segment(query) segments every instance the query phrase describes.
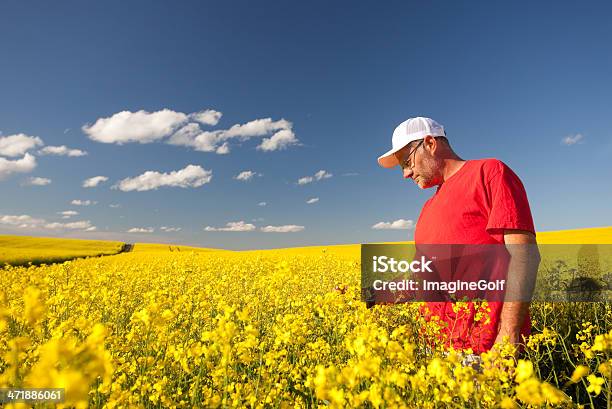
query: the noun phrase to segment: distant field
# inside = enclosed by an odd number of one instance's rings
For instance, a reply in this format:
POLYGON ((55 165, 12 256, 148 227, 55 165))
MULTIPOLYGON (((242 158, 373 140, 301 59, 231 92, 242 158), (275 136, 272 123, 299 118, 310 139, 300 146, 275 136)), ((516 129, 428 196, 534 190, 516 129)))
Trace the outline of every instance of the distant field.
POLYGON ((8 264, 15 265, 27 264, 29 261, 34 264, 59 262, 79 257, 106 255, 118 253, 122 247, 123 243, 119 242, 69 239, 47 238, 22 236, 0 235, 0 265, 8 264))
MULTIPOLYGON (((25 264, 30 262, 34 264, 59 262, 79 257, 115 254, 119 252, 124 243, 118 242, 69 239, 43 238, 23 236, 6 236, 0 235, 0 265, 7 264, 25 264)), ((612 227, 601 227, 547 232, 538 232, 537 238, 539 244, 612 244, 612 227)), ((237 254, 263 253, 281 256, 289 254, 295 255, 322 256, 331 255, 343 258, 358 258, 360 253, 360 244, 344 244, 338 245, 299 247, 263 250, 254 250, 235 252, 237 254)), ((229 250, 160 244, 136 243, 132 252, 145 253, 194 252, 200 253, 207 252, 229 252, 229 250)), ((414 243, 409 241, 400 243, 414 243)))
POLYGON ((169 244, 158 244, 140 243, 136 243, 133 248, 132 252, 193 252, 202 252, 225 251, 229 251, 227 250, 219 249, 203 248, 186 246, 169 244))
POLYGON ((612 227, 597 227, 595 228, 589 228, 570 230, 565 230, 545 232, 537 232, 537 242, 543 244, 612 244, 612 227))
POLYGON ((343 245, 313 246, 305 247, 298 247, 274 249, 262 250, 252 250, 237 252, 238 253, 247 255, 250 254, 265 254, 268 256, 274 256, 276 255, 281 256, 289 254, 293 255, 316 256, 333 255, 338 257, 349 258, 359 257, 360 253, 360 244, 345 244, 343 245))
MULTIPOLYGON (((598 227, 596 228, 591 228, 545 232, 537 232, 537 240, 539 244, 612 244, 612 227, 598 227)), ((306 255, 320 255, 331 254, 342 257, 359 257, 360 253, 360 244, 344 244, 342 245, 314 246, 306 247, 285 248, 265 250, 254 250, 246 251, 243 253, 265 252, 265 253, 282 255, 288 253, 306 255)), ((389 243, 386 244, 415 243, 412 241, 389 243)))

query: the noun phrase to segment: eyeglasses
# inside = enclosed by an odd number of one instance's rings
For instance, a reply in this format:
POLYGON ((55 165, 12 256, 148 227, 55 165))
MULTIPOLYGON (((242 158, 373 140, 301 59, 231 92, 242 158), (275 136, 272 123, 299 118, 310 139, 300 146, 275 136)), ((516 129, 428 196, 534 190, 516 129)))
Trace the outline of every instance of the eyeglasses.
POLYGON ((416 151, 421 145, 424 141, 424 139, 421 139, 420 141, 414 149, 407 155, 405 159, 399 162, 400 168, 401 166, 402 171, 406 168, 412 168, 413 164, 411 160, 410 160, 413 155, 416 151))

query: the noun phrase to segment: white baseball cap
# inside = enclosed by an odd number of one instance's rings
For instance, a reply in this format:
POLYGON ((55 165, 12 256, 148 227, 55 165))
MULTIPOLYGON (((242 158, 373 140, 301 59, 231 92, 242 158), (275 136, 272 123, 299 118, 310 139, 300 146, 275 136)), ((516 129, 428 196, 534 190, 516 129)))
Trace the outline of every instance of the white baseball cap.
POLYGON ((425 138, 427 136, 446 136, 444 127, 431 118, 421 117, 414 118, 410 118, 398 125, 393 132, 392 141, 392 149, 387 152, 378 158, 379 165, 386 168, 390 168, 400 164, 394 154, 413 141, 425 138))

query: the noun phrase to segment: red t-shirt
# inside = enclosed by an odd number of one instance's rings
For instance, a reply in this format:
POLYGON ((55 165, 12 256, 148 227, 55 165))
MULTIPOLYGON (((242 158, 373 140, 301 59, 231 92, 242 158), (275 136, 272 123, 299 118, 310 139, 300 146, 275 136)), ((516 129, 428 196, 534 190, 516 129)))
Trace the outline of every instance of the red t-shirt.
MULTIPOLYGON (((416 225, 415 244, 504 244, 504 229, 518 229, 535 233, 533 221, 524 187, 517 175, 504 163, 496 159, 484 159, 480 160, 469 160, 454 174, 437 188, 436 192, 424 205, 416 225)), ((475 321, 473 307, 470 313, 461 312, 455 315, 451 302, 428 302, 426 305, 433 316, 438 316, 449 325, 443 332, 452 342, 455 349, 472 348, 476 354, 486 351, 492 347, 497 334, 502 302, 490 302, 489 324, 485 324, 485 320, 475 321)), ((520 334, 529 335, 531 327, 530 317, 527 316, 520 334)))

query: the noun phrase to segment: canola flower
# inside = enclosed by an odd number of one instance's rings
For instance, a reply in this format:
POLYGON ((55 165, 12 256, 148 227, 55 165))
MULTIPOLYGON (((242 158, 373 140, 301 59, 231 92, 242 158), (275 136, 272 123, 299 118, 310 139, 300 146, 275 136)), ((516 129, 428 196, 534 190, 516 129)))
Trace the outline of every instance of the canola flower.
MULTIPOLYGON (((187 408, 196 407, 284 407, 454 408, 607 407, 612 377, 612 309, 605 303, 533 303, 531 312, 535 326, 519 358, 511 345, 501 345, 481 355, 479 365, 464 365, 465 351, 446 350, 439 336, 441 323, 423 321, 417 303, 367 307, 360 299, 358 255, 308 254, 267 251, 243 253, 209 252, 136 253, 36 267, 4 267, 0 289, 0 387, 64 387, 67 401, 57 407, 98 408, 141 407, 187 408)), ((486 319, 487 303, 475 306, 478 319, 486 319)), ((456 310, 468 307, 457 302, 456 310)))

